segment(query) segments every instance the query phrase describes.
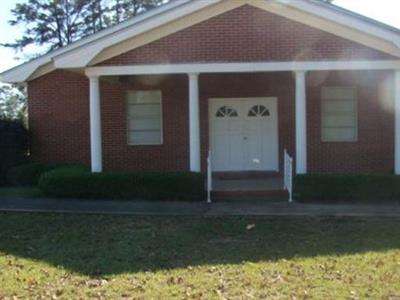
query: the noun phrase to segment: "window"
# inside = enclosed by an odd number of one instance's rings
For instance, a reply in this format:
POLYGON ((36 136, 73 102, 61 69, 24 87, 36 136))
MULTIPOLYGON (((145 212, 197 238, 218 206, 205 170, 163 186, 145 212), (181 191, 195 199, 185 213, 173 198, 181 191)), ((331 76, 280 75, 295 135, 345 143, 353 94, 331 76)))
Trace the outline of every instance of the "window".
POLYGON ((322 114, 321 118, 322 122, 322 141, 329 142, 352 142, 357 141, 358 135, 357 122, 357 90, 353 87, 324 87, 322 90, 322 103, 321 108, 322 114))
POLYGON ((157 145, 162 144, 162 116, 161 95, 161 91, 128 91, 127 96, 127 108, 128 128, 127 137, 129 145, 157 145))
POLYGON ((254 105, 249 111, 248 116, 251 117, 255 117, 259 116, 264 117, 270 116, 270 112, 269 111, 265 106, 261 105, 254 105))
POLYGON ((238 115, 237 111, 233 108, 229 106, 223 106, 217 111, 216 116, 217 117, 238 117, 238 115))

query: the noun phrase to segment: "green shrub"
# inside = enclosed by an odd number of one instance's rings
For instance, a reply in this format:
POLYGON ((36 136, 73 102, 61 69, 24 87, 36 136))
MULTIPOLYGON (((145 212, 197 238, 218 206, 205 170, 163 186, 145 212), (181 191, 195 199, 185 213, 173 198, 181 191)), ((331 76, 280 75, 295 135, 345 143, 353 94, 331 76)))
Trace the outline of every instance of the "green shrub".
POLYGON ((52 164, 30 163, 16 166, 9 169, 7 173, 7 182, 13 185, 20 186, 34 186, 38 184, 39 178, 42 174, 53 169, 59 165, 52 164))
POLYGON ((0 120, 0 185, 4 185, 7 184, 7 174, 10 169, 14 166, 25 163, 27 162, 29 149, 29 135, 22 122, 15 120, 0 120))
POLYGON ((198 173, 184 172, 167 172, 145 171, 92 173, 74 168, 62 168, 47 172, 40 177, 39 183, 39 187, 43 193, 51 197, 74 198, 109 199, 170 200, 202 200, 204 196, 204 180, 202 175, 198 173))
POLYGON ((332 201, 379 201, 400 201, 400 176, 390 175, 304 175, 300 176, 296 176, 294 184, 294 193, 298 200, 302 202, 313 201, 323 201, 327 202, 332 201))

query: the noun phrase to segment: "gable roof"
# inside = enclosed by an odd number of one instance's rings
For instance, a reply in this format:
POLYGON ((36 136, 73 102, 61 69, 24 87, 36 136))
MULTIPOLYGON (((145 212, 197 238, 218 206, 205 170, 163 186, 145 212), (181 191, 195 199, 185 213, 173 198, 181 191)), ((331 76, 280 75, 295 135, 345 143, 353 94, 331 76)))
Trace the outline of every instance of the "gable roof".
POLYGON ((98 63, 111 57, 146 44, 159 38, 195 24, 227 11, 248 4, 290 18, 349 39, 353 39, 362 44, 400 58, 400 30, 336 6, 316 0, 301 0, 285 2, 262 0, 173 0, 167 4, 94 34, 28 62, 0 74, 2 81, 12 83, 25 82, 59 68, 72 69, 81 69, 92 64, 98 63))

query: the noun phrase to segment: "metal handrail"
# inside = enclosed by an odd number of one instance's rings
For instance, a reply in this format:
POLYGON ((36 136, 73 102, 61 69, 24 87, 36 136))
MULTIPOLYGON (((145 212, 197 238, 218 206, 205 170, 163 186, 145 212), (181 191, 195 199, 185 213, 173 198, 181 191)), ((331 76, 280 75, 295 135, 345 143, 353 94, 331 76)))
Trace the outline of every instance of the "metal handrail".
POLYGON ((284 151, 284 190, 287 190, 289 195, 289 200, 288 198, 289 203, 293 203, 293 159, 288 153, 286 149, 284 151))
POLYGON ((207 203, 211 203, 212 202, 211 198, 212 184, 212 174, 211 157, 211 151, 208 152, 207 163, 207 203))

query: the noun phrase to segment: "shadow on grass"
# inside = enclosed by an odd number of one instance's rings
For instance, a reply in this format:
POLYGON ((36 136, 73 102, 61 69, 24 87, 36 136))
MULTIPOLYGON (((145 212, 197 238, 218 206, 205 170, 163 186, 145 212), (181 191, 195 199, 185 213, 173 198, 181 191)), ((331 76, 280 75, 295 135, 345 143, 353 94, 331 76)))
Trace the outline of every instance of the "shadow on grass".
POLYGON ((154 218, 72 215, 4 214, 0 214, 0 252, 26 258, 43 261, 82 274, 93 276, 101 276, 128 272, 151 271, 209 264, 221 264, 278 260, 283 258, 304 257, 313 257, 319 255, 339 255, 396 249, 400 249, 400 220, 328 219, 274 219, 252 218, 154 218))

